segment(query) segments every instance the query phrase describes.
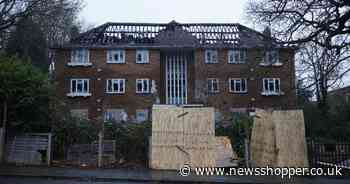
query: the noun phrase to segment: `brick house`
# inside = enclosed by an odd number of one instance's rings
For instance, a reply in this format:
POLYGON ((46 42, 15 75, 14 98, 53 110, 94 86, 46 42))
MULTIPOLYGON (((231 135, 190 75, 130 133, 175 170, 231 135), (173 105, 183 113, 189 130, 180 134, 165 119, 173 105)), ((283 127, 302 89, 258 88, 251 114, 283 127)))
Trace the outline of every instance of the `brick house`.
POLYGON ((131 120, 140 121, 147 120, 150 116, 152 104, 203 104, 213 106, 220 112, 244 111, 248 109, 265 108, 292 109, 296 106, 294 59, 295 48, 282 45, 268 35, 256 31, 239 24, 181 24, 174 21, 167 24, 139 23, 107 23, 81 34, 66 44, 54 47, 55 79, 57 83, 57 92, 67 102, 72 113, 92 119, 103 116, 105 120, 131 120))

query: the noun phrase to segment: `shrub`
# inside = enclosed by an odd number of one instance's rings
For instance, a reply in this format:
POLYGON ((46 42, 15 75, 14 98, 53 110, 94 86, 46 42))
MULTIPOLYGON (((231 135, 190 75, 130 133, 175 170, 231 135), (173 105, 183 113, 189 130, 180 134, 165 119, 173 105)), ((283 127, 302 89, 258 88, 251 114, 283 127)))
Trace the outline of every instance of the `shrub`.
POLYGON ((105 139, 112 139, 116 140, 116 157, 120 159, 124 159, 127 161, 140 161, 145 162, 148 158, 148 152, 149 138, 151 135, 151 122, 146 122, 142 123, 105 123, 105 139))
POLYGON ((76 118, 68 116, 54 123, 52 128, 53 132, 54 153, 54 157, 59 158, 64 158, 68 150, 69 146, 76 144, 89 144, 93 142, 98 140, 98 133, 100 129, 100 126, 93 122, 86 120, 76 118))

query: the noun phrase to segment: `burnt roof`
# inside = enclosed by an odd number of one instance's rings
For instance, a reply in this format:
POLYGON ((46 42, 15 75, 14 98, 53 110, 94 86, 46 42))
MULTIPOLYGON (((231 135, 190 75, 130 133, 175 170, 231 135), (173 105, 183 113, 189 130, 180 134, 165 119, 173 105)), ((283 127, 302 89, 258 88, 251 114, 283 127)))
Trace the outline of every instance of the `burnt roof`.
POLYGON ((261 33, 240 24, 200 23, 183 24, 173 21, 167 24, 145 23, 106 23, 81 34, 66 44, 61 45, 55 48, 85 47, 94 48, 104 47, 108 48, 119 47, 138 47, 171 48, 178 47, 182 48, 187 47, 195 48, 202 47, 231 47, 250 48, 271 46, 276 47, 282 47, 276 40, 261 33))

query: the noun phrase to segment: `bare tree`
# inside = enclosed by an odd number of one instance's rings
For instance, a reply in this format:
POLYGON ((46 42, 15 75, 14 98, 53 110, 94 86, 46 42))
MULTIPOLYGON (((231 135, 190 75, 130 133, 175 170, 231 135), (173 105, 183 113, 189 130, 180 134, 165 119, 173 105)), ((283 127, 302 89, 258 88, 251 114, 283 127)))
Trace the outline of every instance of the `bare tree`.
POLYGON ((7 29, 12 26, 21 18, 26 17, 32 14, 34 10, 35 9, 40 6, 40 4, 45 0, 0 0, 0 31, 7 29))
POLYGON ((310 43, 303 44, 296 56, 297 64, 297 72, 299 80, 303 81, 305 88, 310 88, 313 90, 320 108, 327 108, 327 101, 328 93, 329 89, 335 88, 341 84, 344 77, 350 70, 350 66, 348 64, 350 58, 350 54, 349 49, 344 48, 340 50, 336 49, 329 49, 322 47, 317 44, 313 42, 308 42, 310 43))
POLYGON ((350 46, 350 41, 349 37, 350 31, 350 0, 269 0, 252 0, 248 3, 247 10, 247 14, 251 19, 260 24, 264 23, 269 25, 273 28, 273 32, 276 33, 276 36, 287 43, 304 43, 312 41, 324 47, 341 49, 341 48, 350 46), (347 37, 344 42, 337 42, 338 37, 347 37), (319 40, 318 37, 323 37, 326 39, 319 40))

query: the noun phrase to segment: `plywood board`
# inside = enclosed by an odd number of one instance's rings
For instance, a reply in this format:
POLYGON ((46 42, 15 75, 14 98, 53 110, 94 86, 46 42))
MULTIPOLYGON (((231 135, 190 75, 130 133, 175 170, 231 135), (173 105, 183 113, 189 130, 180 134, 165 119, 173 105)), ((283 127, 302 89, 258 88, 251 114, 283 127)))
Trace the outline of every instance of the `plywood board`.
POLYGON ((305 135, 305 129, 303 113, 301 110, 290 110, 286 111, 273 111, 273 119, 275 124, 276 144, 277 156, 277 160, 276 167, 308 167, 307 153, 305 135))
POLYGON ((304 123, 303 112, 299 110, 273 111, 257 110, 252 132, 251 143, 251 159, 253 165, 263 167, 263 166, 284 167, 307 167, 308 165, 306 144, 305 135, 305 127, 304 123))
POLYGON ((178 169, 185 164, 188 164, 193 167, 206 167, 215 166, 215 138, 214 115, 214 108, 195 107, 187 108, 164 105, 157 105, 153 107, 152 118, 152 134, 150 146, 150 167, 156 169, 178 169))
POLYGON ((257 111, 256 109, 256 115, 254 119, 254 121, 251 139, 251 149, 250 147, 251 152, 251 156, 252 164, 255 166, 260 166, 275 165, 276 161, 276 151, 275 147, 276 147, 275 139, 274 124, 272 118, 272 111, 267 111, 258 109, 257 111))
POLYGON ((231 141, 228 137, 222 136, 217 136, 216 139, 216 167, 233 167, 237 166, 237 164, 236 162, 232 162, 232 158, 237 159, 237 154, 233 151, 231 143, 231 141))

